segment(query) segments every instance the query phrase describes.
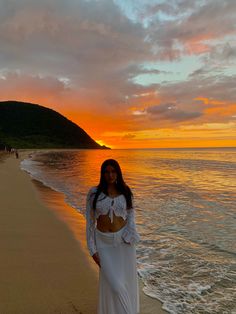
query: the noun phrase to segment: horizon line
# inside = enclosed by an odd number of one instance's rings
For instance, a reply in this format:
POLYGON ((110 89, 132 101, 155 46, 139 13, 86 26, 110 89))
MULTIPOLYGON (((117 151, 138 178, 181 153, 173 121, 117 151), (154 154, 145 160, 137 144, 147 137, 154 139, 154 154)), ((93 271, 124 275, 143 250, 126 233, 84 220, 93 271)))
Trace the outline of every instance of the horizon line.
POLYGON ((199 146, 201 147, 143 147, 131 148, 133 147, 129 148, 111 148, 111 150, 120 149, 134 150, 137 149, 161 149, 159 150, 164 149, 162 150, 167 149, 209 149, 226 148, 236 149, 236 146, 213 146, 205 147, 199 146))

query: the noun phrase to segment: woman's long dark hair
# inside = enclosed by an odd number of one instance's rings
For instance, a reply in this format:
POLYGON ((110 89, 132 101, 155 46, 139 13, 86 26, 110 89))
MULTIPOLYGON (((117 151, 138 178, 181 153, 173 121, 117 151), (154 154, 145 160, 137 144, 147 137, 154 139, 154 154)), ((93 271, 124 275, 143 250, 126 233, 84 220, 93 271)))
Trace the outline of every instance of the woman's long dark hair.
POLYGON ((93 202, 93 206, 94 210, 96 209, 96 205, 99 194, 102 192, 107 195, 108 195, 108 191, 107 190, 108 186, 105 177, 105 173, 107 166, 112 166, 115 170, 117 174, 117 176, 116 187, 120 194, 123 194, 126 200, 127 205, 127 209, 133 208, 132 207, 132 193, 128 185, 124 182, 121 169, 119 164, 116 160, 112 159, 108 159, 103 162, 103 163, 101 167, 100 181, 98 187, 97 185, 97 189, 93 202))

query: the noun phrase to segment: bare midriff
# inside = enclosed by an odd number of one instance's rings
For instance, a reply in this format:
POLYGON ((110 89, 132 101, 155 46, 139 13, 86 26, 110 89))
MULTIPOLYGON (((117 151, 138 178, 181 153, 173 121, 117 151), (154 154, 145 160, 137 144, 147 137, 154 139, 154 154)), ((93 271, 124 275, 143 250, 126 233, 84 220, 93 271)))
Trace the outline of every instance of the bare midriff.
POLYGON ((125 221, 122 217, 116 216, 114 213, 113 217, 113 221, 112 224, 109 216, 108 214, 106 215, 100 215, 97 220, 97 229, 102 232, 116 232, 118 231, 126 225, 126 219, 125 221))

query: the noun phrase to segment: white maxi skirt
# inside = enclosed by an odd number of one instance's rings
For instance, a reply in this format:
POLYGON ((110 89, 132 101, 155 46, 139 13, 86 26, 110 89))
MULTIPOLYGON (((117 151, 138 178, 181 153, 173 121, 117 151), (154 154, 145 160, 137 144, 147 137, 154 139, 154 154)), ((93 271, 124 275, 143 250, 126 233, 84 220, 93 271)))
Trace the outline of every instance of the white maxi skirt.
POLYGON ((136 260, 136 250, 134 245, 126 244, 121 237, 124 230, 124 227, 117 232, 108 233, 100 232, 97 228, 95 232, 96 245, 100 259, 101 267, 99 273, 99 293, 98 314, 135 314, 139 313, 139 293, 136 260))

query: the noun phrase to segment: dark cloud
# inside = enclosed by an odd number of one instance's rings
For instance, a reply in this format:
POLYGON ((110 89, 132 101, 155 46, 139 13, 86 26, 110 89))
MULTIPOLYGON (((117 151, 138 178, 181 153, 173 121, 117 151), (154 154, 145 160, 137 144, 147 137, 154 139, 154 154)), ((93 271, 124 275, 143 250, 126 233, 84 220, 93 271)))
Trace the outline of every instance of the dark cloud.
POLYGON ((201 54, 208 51, 211 51, 214 45, 211 45, 211 40, 216 40, 223 39, 227 36, 231 35, 235 35, 236 25, 235 20, 236 2, 234 1, 213 0, 209 1, 172 1, 168 4, 165 4, 154 6, 157 11, 161 11, 172 16, 172 19, 163 22, 158 19, 150 25, 149 39, 155 47, 154 51, 162 59, 167 59, 172 60, 177 59, 184 55, 193 54, 201 54))
POLYGON ((179 1, 173 0, 169 0, 171 1, 161 3, 153 4, 147 4, 145 10, 146 15, 152 17, 158 13, 163 13, 168 16, 174 17, 175 16, 177 20, 177 15, 182 15, 183 17, 183 11, 186 15, 186 13, 193 12, 194 9, 202 4, 202 1, 195 1, 183 0, 179 1))
POLYGON ((100 81, 104 75, 118 68, 128 66, 134 62, 140 62, 151 56, 148 43, 144 45, 145 29, 139 24, 134 24, 122 15, 118 7, 111 1, 74 1, 70 0, 65 3, 61 1, 21 1, 12 1, 6 7, 3 2, 0 8, 1 14, 5 11, 5 19, 0 20, 0 38, 1 42, 0 53, 0 67, 5 67, 11 69, 19 68, 44 74, 59 75, 70 76, 79 80, 81 85, 89 83, 90 79, 100 81))
POLYGON ((126 139, 134 139, 135 138, 135 134, 127 133, 129 134, 126 134, 121 138, 126 139))
POLYGON ((212 50, 207 54, 202 57, 204 63, 208 65, 209 68, 211 65, 214 69, 214 67, 220 70, 223 70, 230 67, 236 63, 236 42, 232 43, 228 42, 223 44, 219 44, 212 48, 212 50))
POLYGON ((169 103, 171 104, 162 104, 154 106, 148 107, 147 112, 150 115, 156 119, 156 118, 160 118, 162 120, 181 121, 184 121, 194 119, 200 117, 201 117, 202 113, 200 112, 196 112, 184 111, 180 109, 174 104, 169 103))
POLYGON ((173 72, 167 71, 166 71, 155 69, 145 69, 141 67, 136 73, 137 74, 142 74, 140 75, 145 74, 170 74, 173 72))
POLYGON ((161 100, 173 98, 174 99, 183 106, 189 107, 189 102, 199 97, 204 97, 210 99, 214 99, 220 101, 225 102, 225 105, 235 103, 236 88, 235 79, 236 81, 236 76, 221 76, 223 75, 207 76, 200 75, 195 77, 184 82, 180 82, 169 84, 165 86, 161 86, 159 90, 161 100))

